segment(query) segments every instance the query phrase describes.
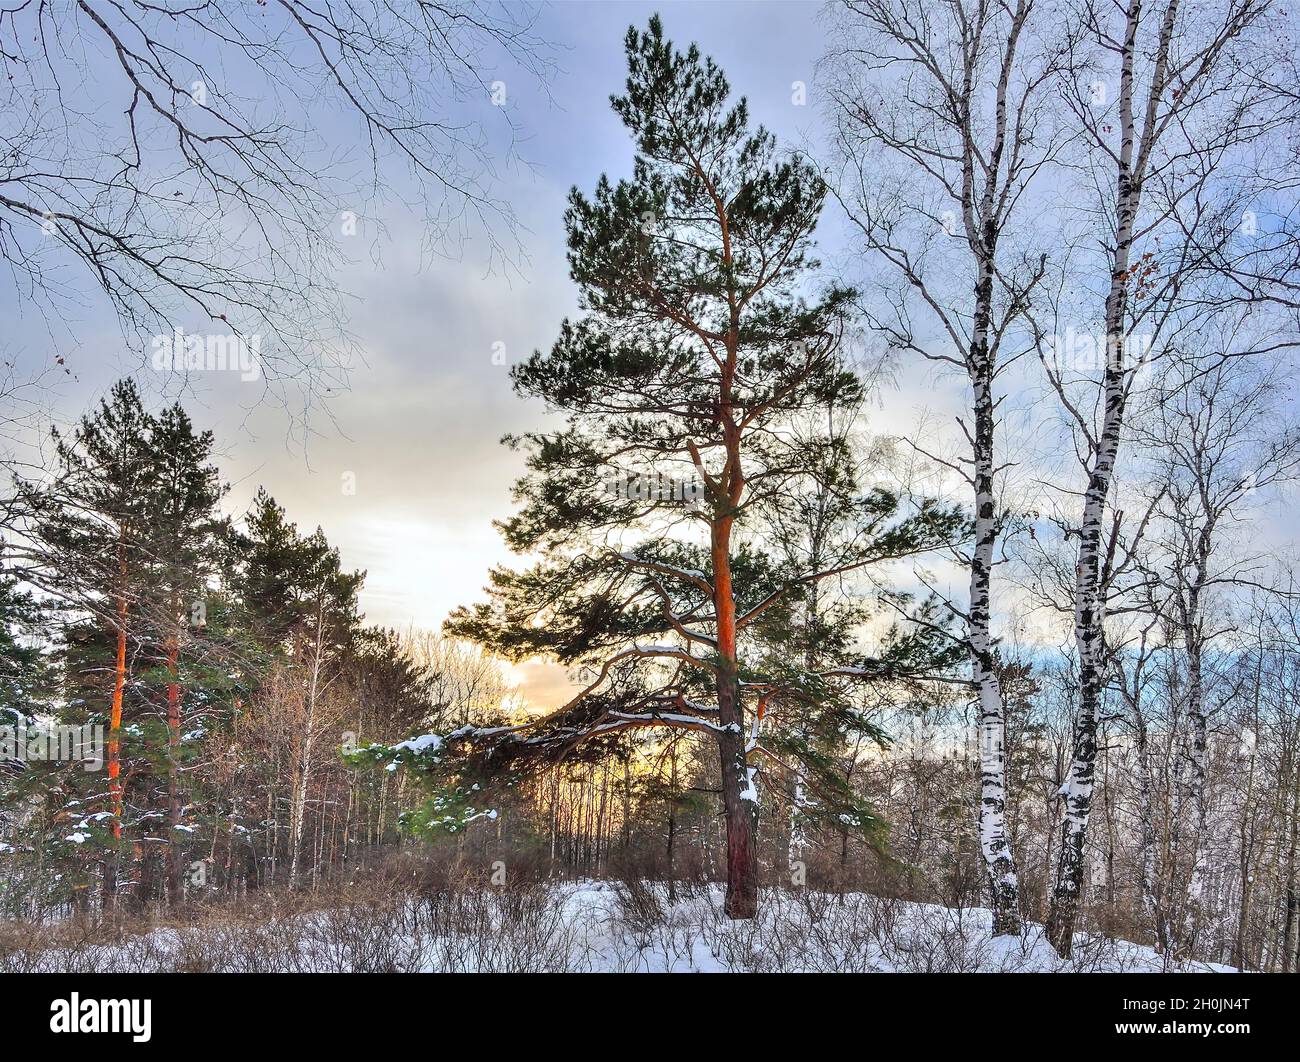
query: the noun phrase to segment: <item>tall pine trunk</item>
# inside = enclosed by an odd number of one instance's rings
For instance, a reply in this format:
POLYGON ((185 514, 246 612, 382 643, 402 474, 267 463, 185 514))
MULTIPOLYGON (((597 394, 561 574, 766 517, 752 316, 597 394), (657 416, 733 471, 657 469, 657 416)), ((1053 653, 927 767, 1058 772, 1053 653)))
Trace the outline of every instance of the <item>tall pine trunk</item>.
POLYGON ((166 851, 166 886, 168 903, 173 906, 179 902, 182 894, 181 863, 179 850, 182 800, 180 792, 178 759, 180 748, 181 718, 180 711, 180 687, 178 679, 179 631, 174 629, 167 642, 167 668, 168 672, 167 695, 168 756, 168 821, 171 828, 166 851))
MULTIPOLYGON (((677 826, 676 819, 676 803, 670 798, 667 831, 667 846, 666 850, 667 866, 667 888, 670 904, 677 901, 675 855, 677 826)), ((669 782, 671 791, 675 796, 678 784, 677 752, 675 747, 670 749, 670 777, 669 782)))
POLYGON ((732 919, 752 919, 757 912, 758 890, 758 871, 756 855, 759 810, 754 772, 747 762, 743 703, 740 696, 736 647, 736 618, 730 568, 729 542, 732 519, 727 515, 715 524, 712 544, 719 659, 717 685, 719 720, 722 731, 717 737, 727 844, 727 880, 725 912, 732 919))
POLYGON ((119 583, 115 602, 116 624, 116 644, 113 691, 110 710, 107 744, 107 770, 109 782, 109 797, 114 847, 104 876, 104 904, 107 909, 116 906, 117 869, 123 830, 122 825, 124 804, 123 783, 121 776, 121 737, 123 705, 126 673, 128 607, 126 593, 127 572, 124 542, 119 538, 118 563, 119 583))

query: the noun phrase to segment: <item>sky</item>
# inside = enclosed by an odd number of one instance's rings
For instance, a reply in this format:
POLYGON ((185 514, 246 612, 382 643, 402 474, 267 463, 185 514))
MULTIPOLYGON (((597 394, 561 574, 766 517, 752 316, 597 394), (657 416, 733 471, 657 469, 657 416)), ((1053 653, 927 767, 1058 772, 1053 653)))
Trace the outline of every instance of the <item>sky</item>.
MULTIPOLYGON (((810 82, 824 46, 812 3, 670 3, 666 4, 558 3, 546 10, 540 32, 563 45, 548 96, 526 78, 504 75, 527 169, 514 174, 506 193, 521 215, 529 262, 522 277, 485 275, 481 261, 424 262, 416 239, 402 237, 400 218, 389 221, 397 243, 386 250, 382 274, 363 267, 344 282, 363 298, 353 322, 369 361, 336 409, 340 432, 311 443, 309 474, 293 455, 246 449, 232 463, 272 491, 300 520, 319 520, 347 563, 369 571, 361 603, 372 622, 436 627, 453 607, 479 599, 489 566, 511 560, 490 522, 511 514, 510 484, 522 470, 522 456, 500 445, 501 435, 543 424, 544 412, 513 394, 506 364, 552 344, 562 319, 577 312, 577 291, 567 274, 562 217, 569 188, 591 189, 602 172, 617 177, 630 172, 633 145, 607 103, 626 78, 622 39, 629 23, 641 26, 658 9, 676 41, 694 40, 716 58, 760 120, 786 141, 801 141, 818 127, 814 107, 791 105, 793 81, 810 82), (343 495, 339 480, 344 471, 356 472, 356 495, 343 495)), ((536 703, 552 701, 567 684, 560 669, 537 662, 515 669, 527 696, 536 703)))
MULTIPOLYGON (((748 97, 753 119, 772 130, 786 147, 817 146, 822 132, 816 64, 829 45, 818 2, 727 2, 591 3, 562 0, 543 9, 537 30, 555 46, 556 71, 544 84, 507 65, 483 74, 504 83, 517 160, 500 168, 498 192, 512 203, 519 217, 525 262, 515 274, 491 268, 484 240, 473 240, 450 258, 429 255, 418 215, 395 200, 382 206, 386 233, 359 242, 341 282, 352 295, 349 324, 362 353, 347 391, 335 398, 304 449, 288 436, 286 411, 230 376, 194 377, 185 403, 197 425, 216 431, 222 474, 231 485, 225 509, 241 514, 259 486, 266 487, 304 531, 321 526, 347 566, 368 571, 360 603, 370 623, 436 628, 452 608, 481 599, 488 568, 511 559, 491 525, 511 512, 510 484, 522 470, 522 456, 500 445, 500 436, 546 424, 545 411, 513 394, 506 365, 552 343, 564 318, 577 312, 577 287, 568 279, 562 218, 570 186, 590 190, 603 172, 615 178, 629 173, 633 147, 607 98, 622 89, 625 71, 622 40, 629 23, 642 28, 656 9, 676 43, 696 42, 723 67, 736 93, 748 97)), ((133 372, 148 394, 166 385, 141 367, 141 352, 122 349, 121 331, 88 286, 78 310, 59 325, 69 369, 53 393, 52 413, 63 422, 80 415, 123 373, 133 372)), ((953 377, 914 365, 894 378, 873 408, 873 430, 905 434, 950 419, 965 391, 953 377)), ((0 311, 9 325, 0 345, 18 364, 48 364, 52 351, 49 325, 7 285, 0 284, 0 311)), ((568 684, 554 666, 531 663, 515 670, 528 698, 539 705, 552 701, 568 684)), ((824 258, 833 265, 853 265, 847 230, 831 209, 819 233, 824 258)), ((342 148, 356 146, 356 129, 341 124, 321 131, 342 148)), ((488 115, 490 137, 502 136, 488 115)))
MULTIPOLYGON (((304 531, 320 524, 347 566, 368 571, 360 603, 370 623, 436 628, 453 607, 479 599, 489 566, 511 559, 490 523, 511 513, 510 484, 522 470, 522 457, 499 444, 501 435, 545 424, 544 411, 513 394, 507 364, 551 344, 564 317, 577 312, 577 291, 567 274, 562 216, 571 186, 590 190, 603 172, 616 178, 631 171, 632 144, 607 102, 625 80, 624 33, 659 10, 674 41, 695 41, 725 69, 736 93, 747 96, 753 116, 791 146, 807 143, 819 130, 815 95, 796 105, 798 81, 811 90, 824 41, 816 3, 558 2, 543 8, 537 31, 554 44, 555 72, 543 85, 522 71, 501 66, 483 75, 504 81, 517 158, 499 172, 499 191, 518 213, 525 262, 516 274, 490 268, 485 241, 473 240, 450 258, 428 254, 418 214, 393 201, 383 206, 385 230, 378 243, 362 240, 341 283, 354 296, 349 323, 362 351, 347 391, 330 403, 331 420, 317 418, 305 449, 287 437, 287 413, 232 377, 192 375, 184 402, 198 426, 216 431, 222 474, 231 485, 225 509, 241 514, 259 486, 266 487, 304 531)), ((140 352, 122 349, 121 331, 90 289, 53 341, 49 322, 23 304, 11 287, 0 285, 0 310, 11 323, 3 349, 21 365, 46 364, 56 341, 71 371, 57 382, 51 407, 56 421, 78 417, 123 373, 134 373, 147 394, 166 387, 140 367, 140 352)), ((517 671, 531 699, 544 700, 565 684, 555 668, 533 664, 517 671)), ((345 146, 356 130, 340 127, 336 133, 345 146)))

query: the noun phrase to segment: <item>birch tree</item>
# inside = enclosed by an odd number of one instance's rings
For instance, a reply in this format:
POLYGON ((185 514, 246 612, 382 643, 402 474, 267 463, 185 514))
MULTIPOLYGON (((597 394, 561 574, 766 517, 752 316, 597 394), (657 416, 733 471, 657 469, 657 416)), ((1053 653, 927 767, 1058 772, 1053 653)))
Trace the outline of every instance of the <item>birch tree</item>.
MULTIPOLYGON (((1194 949, 1202 923, 1206 871, 1205 836, 1208 822, 1209 738, 1230 693, 1220 692, 1218 705, 1212 703, 1226 659, 1225 639, 1239 620, 1241 591, 1275 592, 1276 563, 1242 532, 1261 503, 1300 472, 1300 436, 1280 412, 1279 370, 1233 359, 1207 372, 1177 360, 1162 375, 1157 389, 1163 397, 1135 431, 1135 441, 1150 453, 1151 479, 1158 496, 1149 544, 1141 560, 1149 601, 1146 615, 1161 626, 1168 672, 1168 728, 1177 736, 1172 791, 1168 794, 1166 844, 1143 860, 1152 865, 1152 907, 1161 946, 1187 953, 1194 949)), ((1156 807, 1148 805, 1143 824, 1157 822, 1156 807)))
MULTIPOLYGON (((1138 0, 1120 5, 1084 3, 1073 9, 1064 35, 1070 44, 1060 85, 1060 96, 1079 134, 1077 164, 1094 198, 1083 214, 1088 229, 1078 246, 1094 246, 1098 224, 1106 234, 1100 255, 1058 256, 1066 287, 1098 302, 1100 313, 1082 319, 1099 321, 1095 363, 1086 365, 1035 317, 1040 354, 1072 432, 1084 479, 1079 514, 1064 530, 1075 543, 1072 608, 1079 691, 1070 768, 1061 792, 1064 807, 1047 934, 1060 954, 1069 956, 1083 887, 1087 832, 1093 797, 1099 721, 1108 674, 1105 636, 1106 616, 1119 546, 1120 517, 1110 509, 1131 400, 1146 370, 1170 350, 1196 349, 1222 306, 1207 297, 1220 275, 1208 246, 1224 246, 1237 234, 1236 201, 1228 192, 1249 178, 1249 148, 1278 130, 1283 110, 1276 94, 1261 93, 1254 77, 1266 52, 1257 46, 1279 12, 1268 0, 1228 0, 1197 4, 1166 0, 1151 7, 1138 0), (1090 275, 1108 278, 1100 290, 1088 284, 1090 275)), ((1221 352, 1240 357, 1273 346, 1271 336, 1262 344, 1221 352)))
POLYGON ((359 627, 357 595, 366 573, 344 571, 338 549, 331 547, 320 528, 305 536, 268 493, 260 489, 245 520, 239 568, 232 580, 243 599, 250 626, 283 664, 271 672, 268 695, 287 724, 281 739, 289 745, 289 816, 287 849, 289 883, 297 885, 308 796, 323 734, 338 722, 336 707, 328 695, 342 676, 346 659, 356 644, 359 627))
POLYGON ((1005 459, 998 436, 1003 375, 1023 355, 1022 309, 1043 278, 1043 267, 1016 237, 1032 204, 1031 184, 1058 151, 1049 105, 1057 57, 1034 40, 1042 15, 1035 1, 946 0, 936 6, 904 0, 848 0, 837 8, 836 31, 842 42, 831 55, 830 78, 839 195, 867 251, 867 265, 891 278, 867 306, 868 320, 894 350, 959 370, 970 381, 969 413, 958 420, 968 451, 956 460, 925 452, 964 480, 974 518, 972 547, 961 559, 970 574, 968 602, 948 604, 961 621, 977 704, 980 755, 979 834, 997 933, 1016 933, 1020 924, 1018 877, 1006 826, 1005 712, 995 664, 995 568, 1008 515, 999 494, 1005 459))

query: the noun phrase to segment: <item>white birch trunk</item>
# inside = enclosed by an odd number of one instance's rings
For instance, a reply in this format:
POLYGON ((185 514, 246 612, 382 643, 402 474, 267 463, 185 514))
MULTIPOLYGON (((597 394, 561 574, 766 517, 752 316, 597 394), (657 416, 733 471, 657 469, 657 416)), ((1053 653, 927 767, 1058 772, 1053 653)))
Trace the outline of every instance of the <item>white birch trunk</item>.
POLYGON ((1179 1, 1168 0, 1142 126, 1147 139, 1138 148, 1134 104, 1134 66, 1137 36, 1141 18, 1141 0, 1129 0, 1125 36, 1121 51, 1119 117, 1121 144, 1118 159, 1115 242, 1111 257, 1111 280, 1105 307, 1105 367, 1102 386, 1103 419, 1092 451, 1080 527, 1074 590, 1074 633, 1079 669, 1079 698, 1070 768, 1061 794, 1064 802, 1055 885, 1046 929, 1050 941, 1061 956, 1069 957, 1083 884, 1084 856, 1094 789, 1098 718, 1105 682, 1105 587, 1103 583, 1103 523, 1123 427, 1127 389, 1125 350, 1128 286, 1135 222, 1155 124, 1155 110, 1164 92, 1168 53, 1179 1))
POLYGON ((323 649, 323 609, 318 609, 317 626, 307 705, 302 749, 291 810, 289 885, 293 887, 297 883, 299 868, 301 844, 305 817, 305 808, 311 772, 314 741, 314 717, 319 688, 320 668, 323 649))
POLYGON ((1018 878, 1006 827, 1006 799, 1005 714, 1001 688, 995 669, 990 631, 991 611, 991 573, 997 532, 993 491, 993 407, 988 387, 979 379, 975 385, 976 434, 975 473, 975 547, 970 571, 969 637, 974 683, 978 692, 980 788, 978 825, 980 846, 990 893, 994 935, 1018 932, 1020 927, 1018 878))

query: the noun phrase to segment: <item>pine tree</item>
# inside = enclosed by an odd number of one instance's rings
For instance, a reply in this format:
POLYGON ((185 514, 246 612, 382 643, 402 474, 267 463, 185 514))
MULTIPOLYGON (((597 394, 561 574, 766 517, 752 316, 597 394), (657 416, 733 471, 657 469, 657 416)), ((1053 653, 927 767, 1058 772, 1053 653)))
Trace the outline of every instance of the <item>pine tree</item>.
POLYGON ((171 903, 180 898, 183 841, 181 767, 188 755, 182 743, 182 654, 198 647, 207 621, 207 598, 218 571, 228 525, 217 510, 224 491, 212 462, 213 433, 196 431, 182 407, 177 403, 160 413, 151 427, 150 446, 154 458, 149 497, 151 512, 148 547, 153 564, 151 592, 154 642, 160 646, 165 685, 167 819, 170 829, 166 851, 166 889, 171 903))
POLYGON ((142 636, 140 610, 151 561, 148 549, 153 455, 150 442, 154 425, 133 382, 125 380, 115 384, 94 414, 85 416, 69 438, 55 432, 57 468, 52 482, 43 488, 23 483, 21 492, 33 511, 33 561, 23 576, 62 599, 76 613, 92 617, 89 623, 69 627, 69 699, 74 709, 80 692, 108 702, 102 715, 95 709, 80 722, 106 719, 108 791, 105 815, 112 854, 103 871, 104 904, 111 907, 116 899, 117 864, 126 842, 126 785, 131 773, 123 770, 124 713, 131 695, 128 648, 139 648, 142 636), (112 675, 111 693, 98 678, 103 671, 112 675))
POLYGON ((50 852, 58 843, 48 830, 51 812, 63 803, 59 781, 43 762, 29 760, 22 750, 56 710, 57 676, 44 633, 51 620, 50 612, 12 577, 0 569, 0 852, 6 864, 0 879, 0 913, 18 916, 33 914, 40 902, 59 886, 48 870, 50 852))
POLYGON ((60 657, 64 698, 60 721, 75 723, 107 722, 108 809, 92 811, 83 792, 88 782, 73 769, 59 780, 70 796, 66 809, 76 838, 105 841, 115 854, 105 869, 105 903, 116 901, 115 862, 129 845, 141 874, 133 875, 140 900, 152 898, 154 862, 144 838, 129 838, 132 817, 151 818, 155 812, 155 775, 167 775, 166 818, 172 828, 166 842, 168 893, 174 900, 179 893, 181 714, 181 667, 196 664, 206 652, 201 646, 203 599, 218 573, 224 525, 216 509, 222 492, 211 464, 212 434, 197 433, 179 405, 154 416, 145 411, 135 384, 124 379, 68 439, 56 435, 57 468, 49 484, 22 486, 31 514, 31 545, 23 575, 61 605, 60 657))
MULTIPOLYGON (((453 614, 448 632, 476 639, 511 659, 543 654, 586 669, 592 678, 576 697, 545 720, 521 730, 461 731, 457 738, 494 748, 494 761, 562 757, 583 744, 594 755, 628 731, 660 727, 705 736, 717 746, 728 851, 726 912, 735 919, 753 917, 757 905, 759 768, 829 777, 811 743, 793 743, 791 764, 763 739, 763 717, 771 708, 816 711, 839 702, 838 683, 882 676, 887 663, 811 671, 799 660, 764 669, 760 631, 787 612, 807 586, 934 545, 954 531, 956 517, 927 503, 908 519, 891 491, 848 492, 856 530, 816 567, 799 566, 772 549, 773 516, 810 488, 834 439, 788 429, 831 402, 851 404, 863 389, 840 355, 850 291, 814 283, 813 234, 827 191, 811 166, 797 157, 779 158, 773 136, 750 125, 746 102, 728 103, 730 89, 722 72, 693 45, 681 53, 665 38, 657 16, 645 32, 628 29, 626 92, 611 103, 637 144, 631 181, 600 179, 591 199, 574 189, 566 216, 570 267, 587 315, 562 325, 559 341, 512 370, 516 390, 566 415, 564 429, 508 440, 527 449, 529 472, 515 488, 523 508, 501 528, 512 550, 542 556, 531 570, 492 572, 491 602, 453 614)), ((840 814, 865 829, 870 820, 842 788, 840 814)), ((441 764, 446 750, 440 742, 428 759, 441 764)))
POLYGON ((251 630, 262 644, 284 650, 288 649, 291 635, 303 618, 299 588, 305 577, 305 562, 296 525, 289 521, 284 509, 261 487, 244 519, 244 529, 234 546, 236 557, 234 582, 251 630))
MULTIPOLYGON (((0 569, 0 726, 27 727, 36 715, 52 710, 55 675, 50 659, 43 644, 43 633, 50 619, 49 611, 28 591, 21 588, 17 580, 0 569)), ((5 544, 0 541, 0 552, 5 544)))

